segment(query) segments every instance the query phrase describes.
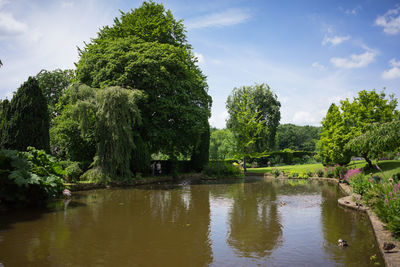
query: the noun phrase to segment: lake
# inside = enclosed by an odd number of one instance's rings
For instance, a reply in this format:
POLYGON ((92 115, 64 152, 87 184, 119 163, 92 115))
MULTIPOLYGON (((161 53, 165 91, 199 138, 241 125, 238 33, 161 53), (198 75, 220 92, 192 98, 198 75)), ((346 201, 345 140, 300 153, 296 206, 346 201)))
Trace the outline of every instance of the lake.
POLYGON ((14 266, 374 266, 375 261, 384 266, 368 217, 363 213, 339 207, 336 200, 343 196, 336 184, 325 182, 301 180, 287 180, 283 181, 257 178, 235 180, 158 184, 122 189, 105 189, 73 193, 72 200, 61 200, 54 203, 49 208, 12 211, 0 213, 0 261, 5 267, 14 266), (347 240, 350 245, 346 248, 338 247, 338 238, 347 240), (376 260, 369 259, 375 255, 376 260))

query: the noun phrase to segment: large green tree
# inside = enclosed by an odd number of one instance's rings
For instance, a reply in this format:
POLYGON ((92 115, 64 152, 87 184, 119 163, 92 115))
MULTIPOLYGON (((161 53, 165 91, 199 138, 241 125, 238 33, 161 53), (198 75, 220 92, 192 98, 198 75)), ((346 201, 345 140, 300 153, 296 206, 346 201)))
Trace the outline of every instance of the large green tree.
POLYGON ((321 128, 313 126, 299 126, 292 124, 283 124, 278 126, 277 131, 277 137, 278 149, 281 150, 288 148, 292 150, 313 151, 316 149, 315 143, 319 140, 319 135, 321 128))
POLYGON ((392 152, 397 150, 400 146, 400 120, 398 119, 393 121, 384 123, 374 123, 368 126, 367 131, 356 137, 350 140, 345 147, 347 149, 351 151, 356 154, 360 155, 367 159, 370 167, 372 167, 372 162, 368 159, 378 159, 382 156, 384 152, 392 152))
POLYGON ((65 70, 57 69, 52 71, 48 71, 43 69, 35 76, 43 93, 47 100, 49 112, 51 117, 57 116, 59 112, 56 108, 56 104, 58 103, 59 99, 71 83, 74 77, 74 71, 70 69, 65 70))
POLYGON ((256 148, 256 142, 261 138, 260 135, 265 127, 265 122, 262 118, 261 110, 255 104, 254 96, 249 91, 252 89, 243 87, 240 94, 238 94, 235 88, 232 93, 228 98, 227 103, 227 107, 230 121, 235 121, 229 126, 234 136, 236 147, 236 153, 235 157, 243 159, 244 172, 246 172, 246 159, 260 156, 260 153, 257 153, 256 148), (235 105, 231 105, 230 103, 235 103, 235 105))
POLYGON ((150 161, 145 163, 138 161, 133 161, 133 159, 144 158, 140 153, 146 153, 136 150, 139 149, 144 150, 140 141, 135 143, 135 139, 139 138, 136 129, 141 124, 141 115, 137 104, 144 98, 144 94, 137 90, 130 90, 115 86, 99 89, 89 87, 85 85, 74 84, 67 90, 66 94, 61 100, 64 104, 64 108, 60 116, 56 118, 55 125, 52 130, 52 144, 57 148, 56 150, 67 156, 85 160, 89 157, 93 157, 95 153, 93 168, 89 173, 94 174, 88 177, 101 182, 108 182, 131 177, 133 172, 141 168, 136 167, 138 163, 150 165, 150 161), (79 156, 75 154, 78 150, 81 154, 79 156))
MULTIPOLYGON (((398 113, 396 109, 397 101, 392 94, 387 100, 385 92, 377 93, 375 90, 369 91, 364 90, 359 92, 357 97, 354 97, 352 102, 348 99, 340 101, 340 107, 332 104, 322 122, 322 127, 321 138, 319 142, 319 155, 324 164, 336 164, 344 165, 348 163, 353 153, 346 145, 350 140, 364 133, 368 128, 371 123, 383 123, 392 121, 398 113)), ((366 160, 369 161, 368 157, 365 153, 366 160)))
POLYGON ((6 113, 6 121, 2 128, 1 144, 3 148, 24 151, 29 146, 49 151, 49 119, 46 99, 43 94, 36 79, 30 76, 27 81, 17 90, 11 101, 6 113))
POLYGON ((181 21, 176 21, 170 11, 166 11, 162 5, 152 2, 144 2, 142 6, 130 12, 121 14, 121 18, 115 18, 113 26, 107 26, 100 30, 97 37, 80 50, 80 59, 77 64, 76 79, 81 82, 92 87, 121 86, 125 88, 133 88, 143 91, 147 96, 147 101, 142 103, 139 107, 141 111, 143 120, 142 126, 137 130, 144 141, 148 145, 151 153, 161 152, 175 158, 181 154, 189 156, 193 152, 193 148, 199 144, 202 134, 208 131, 208 119, 210 115, 211 99, 207 92, 208 89, 205 78, 198 66, 191 48, 187 42, 184 27, 181 21))
MULTIPOLYGON (((263 83, 264 84, 257 84, 253 86, 245 86, 238 88, 234 88, 232 95, 228 97, 227 104, 227 109, 232 111, 238 109, 242 96, 245 94, 252 99, 252 104, 248 107, 255 113, 259 113, 259 120, 264 122, 264 126, 258 136, 255 146, 255 151, 262 153, 262 152, 274 149, 276 133, 280 118, 280 107, 281 105, 277 98, 276 94, 272 91, 268 85, 263 83)), ((236 116, 229 116, 227 123, 227 128, 235 128, 238 122, 236 116)))

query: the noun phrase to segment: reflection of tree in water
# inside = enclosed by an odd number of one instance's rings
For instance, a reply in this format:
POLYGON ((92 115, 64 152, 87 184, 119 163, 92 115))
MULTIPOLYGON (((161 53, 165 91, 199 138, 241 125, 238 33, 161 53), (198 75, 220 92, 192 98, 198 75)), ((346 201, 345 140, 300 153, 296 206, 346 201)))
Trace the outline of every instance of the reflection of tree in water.
POLYGON ((236 185, 242 189, 237 191, 233 198, 234 203, 230 213, 229 224, 230 222, 230 231, 227 243, 236 250, 241 256, 250 257, 262 257, 269 256, 276 247, 281 244, 282 230, 276 201, 277 197, 274 186, 270 183, 246 184, 236 185))
POLYGON ((208 189, 199 187, 194 190, 104 190, 94 191, 82 196, 79 200, 88 205, 86 207, 69 209, 67 213, 61 211, 48 214, 41 219, 28 224, 20 224, 12 234, 4 236, 7 240, 24 238, 24 242, 10 249, 23 256, 19 258, 19 266, 27 266, 31 265, 46 266, 51 262, 68 266, 169 266, 208 266, 212 261, 212 254, 209 237, 210 214, 209 195, 208 189), (24 236, 18 236, 18 232, 23 233, 24 236))
POLYGON ((321 214, 321 219, 322 231, 325 239, 324 248, 328 255, 331 255, 332 259, 339 263, 341 262, 344 266, 374 266, 374 262, 370 261, 369 257, 377 253, 378 261, 382 260, 379 252, 375 245, 376 243, 372 229, 367 217, 363 213, 339 207, 336 200, 344 195, 339 192, 339 190, 336 185, 327 185, 323 187, 322 193, 321 214), (341 238, 349 242, 350 247, 346 249, 338 247, 338 239, 341 238))

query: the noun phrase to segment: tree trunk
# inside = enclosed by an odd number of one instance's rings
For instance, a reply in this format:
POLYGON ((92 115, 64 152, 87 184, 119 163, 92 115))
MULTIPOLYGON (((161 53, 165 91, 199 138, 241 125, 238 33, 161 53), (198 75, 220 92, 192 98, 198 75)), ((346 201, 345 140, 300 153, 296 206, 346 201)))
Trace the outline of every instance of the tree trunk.
POLYGON ((366 154, 364 154, 363 157, 366 161, 368 164, 368 165, 372 170, 373 166, 371 161, 366 154))

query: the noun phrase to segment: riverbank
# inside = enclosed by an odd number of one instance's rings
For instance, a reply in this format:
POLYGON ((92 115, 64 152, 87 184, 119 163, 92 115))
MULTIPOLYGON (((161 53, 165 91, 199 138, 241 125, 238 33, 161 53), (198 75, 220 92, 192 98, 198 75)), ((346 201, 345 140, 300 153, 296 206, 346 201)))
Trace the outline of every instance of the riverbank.
POLYGON ((400 266, 400 242, 394 238, 392 233, 386 228, 386 226, 370 208, 362 205, 361 196, 357 194, 354 194, 352 189, 350 185, 340 183, 339 186, 342 191, 349 196, 347 196, 342 198, 338 200, 339 205, 348 208, 361 211, 366 212, 368 216, 374 231, 375 237, 379 245, 379 248, 387 266, 392 267, 400 266), (384 251, 383 246, 384 242, 391 243, 397 246, 392 250, 388 252, 384 251))
MULTIPOLYGON (((74 192, 78 191, 82 191, 107 188, 122 187, 136 186, 149 184, 169 182, 174 181, 174 178, 171 176, 155 176, 153 177, 147 177, 134 180, 128 183, 113 183, 109 185, 92 183, 66 183, 65 186, 70 190, 74 192)), ((190 173, 188 174, 182 174, 178 176, 178 180, 195 180, 202 179, 202 173, 190 173)))

